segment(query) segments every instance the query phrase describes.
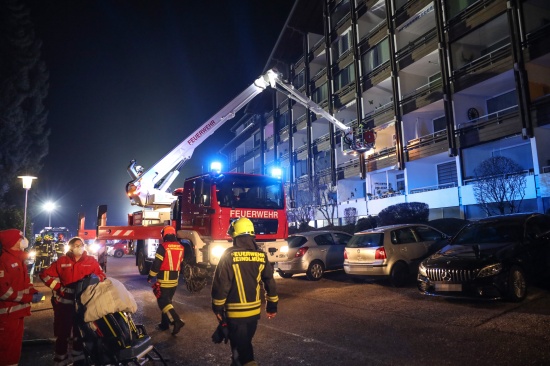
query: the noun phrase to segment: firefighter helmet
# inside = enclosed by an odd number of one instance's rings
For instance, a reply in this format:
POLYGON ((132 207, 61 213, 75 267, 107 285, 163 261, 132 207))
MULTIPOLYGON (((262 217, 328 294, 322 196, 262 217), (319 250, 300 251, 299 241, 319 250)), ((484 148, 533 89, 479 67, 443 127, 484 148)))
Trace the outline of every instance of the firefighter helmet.
POLYGON ((176 235, 176 233, 175 229, 171 226, 166 226, 162 229, 161 234, 162 237, 164 238, 165 235, 170 235, 168 234, 176 235))
POLYGON ((247 217, 242 217, 232 222, 227 233, 233 238, 243 235, 250 235, 255 236, 255 233, 253 223, 247 217))

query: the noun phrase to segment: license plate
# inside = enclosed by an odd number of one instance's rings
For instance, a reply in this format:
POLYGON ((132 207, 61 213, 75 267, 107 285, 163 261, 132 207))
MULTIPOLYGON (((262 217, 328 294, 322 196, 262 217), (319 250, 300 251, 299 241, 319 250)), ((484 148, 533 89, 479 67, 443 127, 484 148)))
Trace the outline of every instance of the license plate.
POLYGON ((277 267, 282 270, 283 270, 287 269, 286 270, 290 269, 290 265, 286 263, 282 262, 278 262, 280 263, 277 263, 277 267))
POLYGON ((462 291, 462 285, 460 284, 456 284, 440 283, 436 283, 435 286, 436 291, 462 291))

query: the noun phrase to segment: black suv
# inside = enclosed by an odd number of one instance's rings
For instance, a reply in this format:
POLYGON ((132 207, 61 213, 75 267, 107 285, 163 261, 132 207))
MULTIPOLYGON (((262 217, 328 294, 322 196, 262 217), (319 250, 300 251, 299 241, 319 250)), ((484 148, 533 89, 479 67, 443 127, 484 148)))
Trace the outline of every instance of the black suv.
POLYGON ((550 216, 536 213, 516 214, 491 217, 472 222, 464 227, 451 239, 449 244, 420 263, 417 280, 418 287, 422 294, 430 295, 461 298, 508 299, 512 301, 521 301, 526 297, 527 280, 541 281, 550 275, 550 216))

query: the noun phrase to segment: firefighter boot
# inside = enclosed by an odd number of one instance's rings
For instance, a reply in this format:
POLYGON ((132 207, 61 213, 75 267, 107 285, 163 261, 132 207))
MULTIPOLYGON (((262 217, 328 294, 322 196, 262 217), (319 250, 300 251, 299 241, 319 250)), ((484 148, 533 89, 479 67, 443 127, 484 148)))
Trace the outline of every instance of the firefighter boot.
POLYGON ((172 322, 173 326, 172 336, 173 334, 174 336, 182 329, 185 324, 181 319, 174 309, 171 309, 170 312, 171 318, 175 320, 172 322))
POLYGON ((161 317, 161 321, 158 325, 157 323, 157 330, 162 331, 168 330, 170 326, 170 321, 167 315, 163 313, 161 317))

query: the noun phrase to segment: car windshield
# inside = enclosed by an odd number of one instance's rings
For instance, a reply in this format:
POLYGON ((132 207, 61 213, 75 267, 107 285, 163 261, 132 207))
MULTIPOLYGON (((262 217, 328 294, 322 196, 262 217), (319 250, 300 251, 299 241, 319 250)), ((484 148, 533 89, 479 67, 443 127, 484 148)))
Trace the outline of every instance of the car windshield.
POLYGON ((463 228, 452 241, 452 244, 472 244, 495 243, 499 243, 517 241, 521 240, 523 233, 523 228, 521 222, 501 221, 485 221, 471 224, 463 228))
POLYGON ((347 245, 347 247, 357 248, 366 247, 378 247, 383 245, 383 233, 372 233, 370 234, 366 234, 354 235, 350 240, 347 245))
POLYGON ((289 246, 289 248, 298 248, 302 246, 303 244, 307 242, 307 238, 303 236, 291 236, 287 239, 289 246))

